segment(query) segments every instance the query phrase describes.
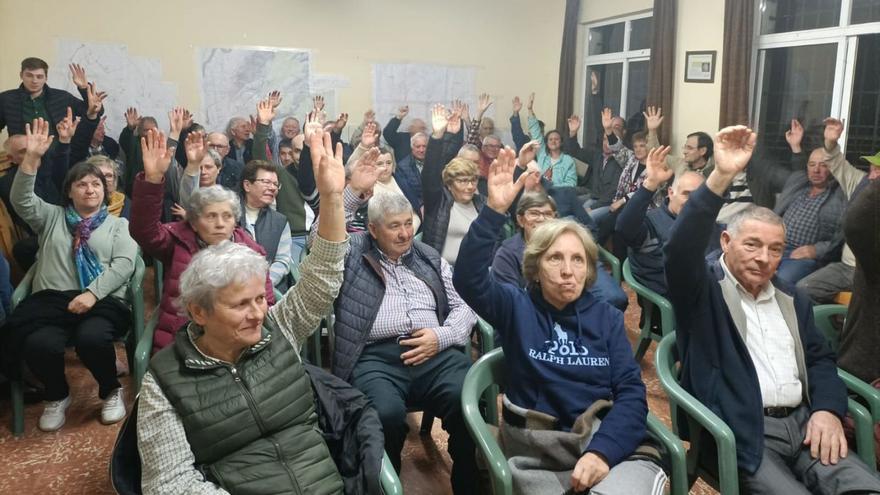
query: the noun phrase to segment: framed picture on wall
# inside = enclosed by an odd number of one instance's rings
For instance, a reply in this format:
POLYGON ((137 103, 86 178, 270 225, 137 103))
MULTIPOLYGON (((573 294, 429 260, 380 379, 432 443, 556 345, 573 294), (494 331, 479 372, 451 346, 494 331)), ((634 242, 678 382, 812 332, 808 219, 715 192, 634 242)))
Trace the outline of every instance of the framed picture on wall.
POLYGON ((714 77, 716 58, 716 51, 686 51, 685 82, 706 83, 714 83, 714 77))

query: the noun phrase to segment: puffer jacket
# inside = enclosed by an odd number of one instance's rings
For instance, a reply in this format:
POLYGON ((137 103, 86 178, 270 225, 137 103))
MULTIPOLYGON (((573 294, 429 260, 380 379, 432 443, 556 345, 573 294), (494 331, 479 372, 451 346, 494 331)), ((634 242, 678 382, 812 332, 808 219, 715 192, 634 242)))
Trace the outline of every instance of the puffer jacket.
MULTIPOLYGON (((131 218, 129 229, 132 236, 144 252, 164 264, 163 292, 159 305, 160 315, 154 336, 153 353, 173 343, 174 336, 180 327, 189 320, 178 311, 175 302, 180 293, 179 288, 180 277, 192 258, 200 249, 196 234, 188 222, 182 221, 165 224, 160 223, 164 190, 164 184, 154 184, 146 181, 142 172, 135 179, 131 218)), ((249 234, 239 226, 233 230, 233 241, 247 246, 265 257, 265 250, 251 238, 249 234)), ((266 293, 267 301, 271 306, 275 302, 272 284, 267 273, 266 284, 266 293)))

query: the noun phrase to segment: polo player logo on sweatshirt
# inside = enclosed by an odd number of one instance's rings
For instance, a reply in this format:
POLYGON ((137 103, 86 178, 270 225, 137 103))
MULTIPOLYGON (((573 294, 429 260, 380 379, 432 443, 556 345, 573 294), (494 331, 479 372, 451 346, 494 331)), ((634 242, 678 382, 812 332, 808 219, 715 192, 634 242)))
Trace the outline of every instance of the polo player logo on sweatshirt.
POLYGON ((545 340, 541 350, 529 349, 529 357, 536 360, 569 366, 608 366, 609 362, 608 357, 588 357, 589 351, 587 347, 581 343, 580 335, 574 339, 569 339, 568 333, 556 322, 553 327, 554 338, 551 340, 545 340))

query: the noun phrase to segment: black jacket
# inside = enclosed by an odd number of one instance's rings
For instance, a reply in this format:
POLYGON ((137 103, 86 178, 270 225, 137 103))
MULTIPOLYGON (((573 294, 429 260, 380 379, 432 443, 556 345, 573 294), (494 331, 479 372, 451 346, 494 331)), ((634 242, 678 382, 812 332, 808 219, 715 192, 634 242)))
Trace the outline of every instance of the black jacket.
MULTIPOLYGON (((30 96, 23 84, 16 88, 0 93, 0 130, 6 127, 9 135, 25 134, 25 125, 23 113, 23 104, 30 96)), ((46 85, 43 91, 46 107, 50 122, 50 134, 57 135, 56 124, 66 117, 67 108, 71 107, 74 115, 85 118, 86 108, 84 89, 82 95, 84 99, 79 99, 66 91, 52 88, 46 85)))

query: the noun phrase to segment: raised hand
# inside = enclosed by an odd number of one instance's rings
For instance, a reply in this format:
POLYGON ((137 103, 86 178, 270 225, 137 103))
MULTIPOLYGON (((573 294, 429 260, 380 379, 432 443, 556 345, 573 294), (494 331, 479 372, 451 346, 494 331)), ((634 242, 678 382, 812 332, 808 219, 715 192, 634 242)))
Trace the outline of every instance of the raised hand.
POLYGON ((431 118, 433 133, 433 137, 440 139, 447 130, 448 122, 448 116, 445 107, 441 104, 435 104, 432 108, 432 120, 431 118))
POLYGON ((95 120, 103 107, 103 102, 108 93, 97 90, 94 83, 87 83, 87 108, 86 117, 91 120, 95 120))
POLYGON ((512 101, 513 113, 517 114, 521 111, 522 107, 522 103, 519 97, 520 96, 515 96, 512 101))
POLYGON ((462 121, 461 116, 462 106, 460 102, 457 106, 455 102, 453 102, 453 109, 451 113, 448 113, 447 120, 448 118, 447 131, 451 133, 456 134, 461 130, 462 125, 462 121))
POLYGON ((398 119, 403 120, 407 115, 409 111, 409 107, 408 105, 404 105, 400 107, 399 107, 396 115, 398 119))
POLYGON ((169 125, 169 134, 174 140, 178 139, 184 126, 184 111, 182 107, 175 107, 168 113, 169 125))
POLYGON ((265 125, 270 125, 276 116, 276 107, 273 103, 271 97, 266 99, 259 101, 257 105, 257 117, 260 124, 265 125))
POLYGON ((581 125, 581 118, 577 115, 571 115, 567 120, 569 132, 569 137, 575 137, 581 125))
POLYGON ((167 148, 166 137, 163 132, 150 129, 145 136, 141 136, 141 148, 144 171, 146 181, 156 184, 162 183, 164 176, 170 165, 175 149, 174 147, 167 148))
POLYGON ((785 138, 790 147, 791 151, 794 153, 800 153, 802 150, 801 145, 804 133, 803 127, 797 119, 791 119, 790 129, 785 132, 785 138))
POLYGON ((208 147, 205 133, 200 131, 188 134, 184 144, 188 163, 193 165, 200 164, 207 153, 208 147))
POLYGON ((361 146, 368 148, 375 146, 378 138, 378 125, 373 120, 365 125, 363 131, 361 141, 361 146))
POLYGON ((173 217, 176 217, 181 220, 186 220, 187 218, 186 210, 178 204, 175 203, 171 206, 170 211, 173 217))
POLYGON ((69 68, 70 72, 73 83, 80 89, 85 89, 88 85, 88 81, 86 75, 85 69, 80 65, 75 63, 70 63, 69 68))
POLYGON ((643 182, 644 187, 651 191, 656 191, 661 185, 669 180, 674 175, 674 171, 666 165, 666 158, 671 150, 670 146, 662 146, 657 148, 652 148, 648 153, 646 161, 645 179, 643 182))
POLYGON ((349 117, 349 113, 340 113, 335 123, 334 129, 336 133, 340 133, 344 129, 347 124, 349 117))
POLYGON ((825 127, 824 134, 824 140, 826 149, 831 150, 835 147, 843 132, 845 121, 840 120, 832 117, 829 117, 824 120, 825 127))
POLYGON ((525 167, 535 159, 538 148, 539 149, 540 145, 539 141, 534 140, 528 142, 524 144, 520 151, 518 160, 520 167, 525 167))
POLYGON ((271 103, 273 109, 277 109, 283 99, 281 92, 277 90, 272 90, 274 91, 270 91, 267 98, 271 103))
POLYGON ((255 134, 257 126, 257 119, 258 118, 253 115, 249 115, 248 128, 247 126, 248 135, 249 137, 255 134))
POLYGON ((535 94, 533 91, 529 96, 527 106, 527 108, 530 114, 534 114, 533 108, 534 104, 535 94))
POLYGON ((188 109, 184 108, 183 111, 183 117, 184 121, 183 126, 184 129, 187 129, 191 127, 193 123, 193 115, 188 109))
POLYGON ((302 127, 305 141, 310 143, 312 134, 319 132, 323 132, 323 128, 321 123, 317 115, 319 113, 314 110, 308 114, 306 118, 305 123, 302 127))
POLYGON ((345 187, 345 170, 343 164, 343 151, 341 142, 336 144, 335 154, 332 145, 331 135, 320 129, 311 134, 309 142, 315 180, 319 195, 324 198, 334 195, 341 195, 345 187))
POLYGON ((757 140, 757 134, 747 127, 740 125, 725 128, 718 132, 715 137, 714 156, 716 164, 715 170, 725 175, 733 176, 745 169, 750 159, 757 140))
POLYGON ((461 101, 461 105, 460 109, 461 109, 460 115, 461 113, 461 117, 465 122, 466 124, 470 122, 469 107, 468 103, 462 102, 461 101))
POLYGON ((378 148, 374 147, 365 152, 352 166, 349 187, 359 196, 369 195, 378 179, 379 175, 379 170, 376 163, 380 154, 378 148))
POLYGON ((535 172, 529 172, 521 174, 517 181, 513 182, 514 171, 516 164, 516 154, 509 146, 499 151, 498 157, 490 165, 487 182, 488 188, 487 205, 495 211, 501 214, 505 214, 522 189, 529 174, 535 172))
POLYGON ((655 132, 661 125, 663 120, 662 111, 661 107, 648 106, 643 114, 646 120, 646 125, 649 132, 655 132))
POLYGON ((317 95, 313 97, 313 109, 317 112, 322 112, 325 106, 324 97, 320 95, 317 95))
POLYGON ((613 116, 612 112, 610 108, 606 107, 601 111, 601 117, 602 125, 606 135, 612 133, 613 125, 613 116))
POLYGON ((478 103, 478 119, 481 119, 485 113, 488 109, 493 103, 489 94, 485 93, 479 94, 478 103))
POLYGON ((71 107, 68 107, 66 117, 59 122, 56 126, 56 129, 58 134, 59 142, 64 143, 70 143, 73 136, 80 121, 80 117, 74 118, 71 107))
POLYGON ((33 120, 32 124, 25 124, 26 145, 25 160, 30 162, 34 171, 39 167, 41 158, 47 151, 55 137, 49 135, 49 122, 41 118, 33 120))
POLYGON ((124 114, 128 128, 133 129, 137 126, 140 120, 140 117, 136 108, 132 107, 129 107, 124 114))
POLYGON ((375 120, 375 113, 373 109, 368 109, 364 114, 364 123, 374 122, 375 120))

